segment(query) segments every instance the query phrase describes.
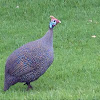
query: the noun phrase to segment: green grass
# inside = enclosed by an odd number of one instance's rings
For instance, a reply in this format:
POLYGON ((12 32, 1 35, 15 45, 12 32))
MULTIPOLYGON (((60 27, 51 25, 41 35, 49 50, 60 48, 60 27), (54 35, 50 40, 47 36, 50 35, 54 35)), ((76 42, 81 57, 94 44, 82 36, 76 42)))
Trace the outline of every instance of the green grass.
POLYGON ((100 0, 0 0, 0 100, 99 100, 100 98, 100 0), (34 88, 34 90, 26 91, 26 86, 25 86, 21 83, 19 83, 11 87, 8 91, 4 92, 3 89, 4 79, 4 75, 5 63, 8 56, 16 49, 26 43, 40 38, 45 34, 48 29, 48 25, 50 20, 49 15, 53 15, 63 22, 54 28, 54 47, 55 59, 53 63, 46 73, 36 81, 31 83, 34 88), (92 38, 91 35, 96 35, 96 38, 92 38), (19 6, 19 8, 15 7, 19 6))

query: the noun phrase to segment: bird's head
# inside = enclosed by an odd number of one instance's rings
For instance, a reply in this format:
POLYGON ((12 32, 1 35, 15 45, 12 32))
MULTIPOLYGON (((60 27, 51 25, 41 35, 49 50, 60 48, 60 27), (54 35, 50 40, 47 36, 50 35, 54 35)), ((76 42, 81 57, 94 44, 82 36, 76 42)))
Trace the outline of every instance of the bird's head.
POLYGON ((50 16, 51 20, 49 26, 49 28, 52 28, 59 23, 61 23, 61 21, 57 19, 53 16, 50 16))

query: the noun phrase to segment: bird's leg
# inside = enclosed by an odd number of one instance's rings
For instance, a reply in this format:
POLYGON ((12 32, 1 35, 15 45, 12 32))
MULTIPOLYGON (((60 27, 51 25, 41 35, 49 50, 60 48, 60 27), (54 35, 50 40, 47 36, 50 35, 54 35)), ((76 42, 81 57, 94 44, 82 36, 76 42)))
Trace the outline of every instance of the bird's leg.
POLYGON ((28 82, 24 83, 28 85, 27 92, 29 89, 33 89, 33 88, 30 84, 30 83, 31 82, 27 83, 28 82))

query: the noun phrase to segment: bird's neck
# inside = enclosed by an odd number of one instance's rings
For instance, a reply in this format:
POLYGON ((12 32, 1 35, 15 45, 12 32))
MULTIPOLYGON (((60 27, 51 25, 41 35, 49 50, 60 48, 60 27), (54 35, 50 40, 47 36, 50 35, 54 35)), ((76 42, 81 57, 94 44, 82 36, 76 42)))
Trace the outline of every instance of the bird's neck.
POLYGON ((49 29, 43 37, 43 41, 48 45, 54 46, 53 45, 53 28, 49 28, 49 29))

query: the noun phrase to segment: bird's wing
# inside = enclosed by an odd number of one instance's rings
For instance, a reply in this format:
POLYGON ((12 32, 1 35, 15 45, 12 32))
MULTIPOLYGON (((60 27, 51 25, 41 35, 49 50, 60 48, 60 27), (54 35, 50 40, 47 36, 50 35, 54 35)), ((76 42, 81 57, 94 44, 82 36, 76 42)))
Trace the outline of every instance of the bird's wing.
POLYGON ((38 70, 39 68, 39 64, 38 66, 39 63, 40 62, 35 59, 37 58, 33 58, 30 56, 31 57, 22 56, 24 55, 21 56, 16 58, 15 56, 13 59, 9 59, 11 60, 7 62, 10 64, 6 64, 6 67, 9 67, 8 73, 13 76, 19 77, 20 76, 28 73, 32 71, 38 70), (15 59, 14 60, 14 58, 15 58, 15 59), (10 68, 10 66, 11 66, 11 67, 10 68))
POLYGON ((31 67, 29 64, 29 63, 26 65, 24 65, 24 62, 20 61, 20 63, 16 65, 16 67, 12 69, 9 69, 9 74, 14 76, 18 76, 17 77, 28 73, 36 69, 34 68, 36 67, 31 67))
POLYGON ((17 76, 17 77, 23 75, 24 75, 33 71, 35 71, 39 70, 42 64, 47 62, 43 62, 45 61, 44 60, 46 61, 46 57, 48 57, 48 54, 45 53, 47 52, 46 48, 42 48, 38 47, 38 46, 33 49, 33 47, 31 51, 29 48, 30 46, 26 48, 21 48, 17 50, 12 54, 11 55, 8 59, 6 66, 7 68, 8 66, 8 71, 10 75, 17 76))

